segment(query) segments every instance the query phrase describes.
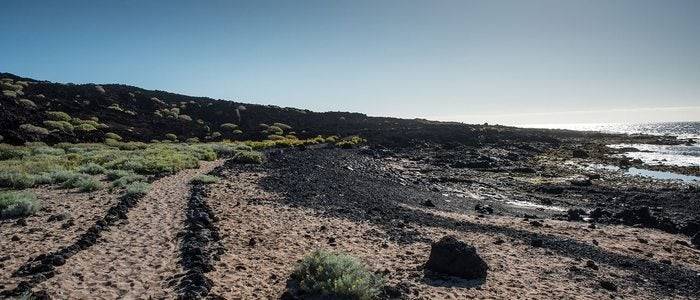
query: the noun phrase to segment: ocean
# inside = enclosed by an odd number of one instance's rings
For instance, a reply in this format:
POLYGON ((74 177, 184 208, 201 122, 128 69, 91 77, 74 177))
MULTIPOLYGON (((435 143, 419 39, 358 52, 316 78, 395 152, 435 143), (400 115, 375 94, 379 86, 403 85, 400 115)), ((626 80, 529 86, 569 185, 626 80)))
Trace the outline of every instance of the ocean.
POLYGON ((700 166, 700 122, 665 122, 663 123, 644 123, 634 124, 612 123, 584 124, 544 124, 524 125, 518 127, 535 128, 563 129, 586 131, 594 131, 606 133, 638 134, 661 135, 674 136, 683 139, 693 139, 694 143, 678 145, 625 144, 608 145, 615 148, 632 147, 639 150, 623 154, 628 157, 643 160, 646 164, 655 165, 700 166))

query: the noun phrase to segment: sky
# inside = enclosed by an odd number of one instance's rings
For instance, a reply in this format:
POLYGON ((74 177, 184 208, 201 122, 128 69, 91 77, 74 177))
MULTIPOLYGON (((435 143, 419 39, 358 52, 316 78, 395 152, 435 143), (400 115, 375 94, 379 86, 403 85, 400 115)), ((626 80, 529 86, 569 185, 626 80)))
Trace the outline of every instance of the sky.
POLYGON ((700 121, 700 1, 595 0, 579 1, 559 0, 417 1, 413 0, 293 1, 146 1, 136 0, 44 1, 24 0, 3 2, 0 17, 2 44, 0 51, 0 72, 58 82, 89 83, 122 83, 142 87, 213 98, 310 109, 316 111, 355 111, 374 116, 416 117, 472 123, 527 124, 671 121, 700 121))

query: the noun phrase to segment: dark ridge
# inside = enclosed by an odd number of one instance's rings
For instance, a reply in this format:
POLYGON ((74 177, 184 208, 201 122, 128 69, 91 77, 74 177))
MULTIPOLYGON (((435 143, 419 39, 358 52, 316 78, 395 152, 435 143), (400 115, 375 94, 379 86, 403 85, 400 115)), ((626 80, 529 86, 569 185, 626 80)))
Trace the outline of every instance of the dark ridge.
MULTIPOLYGON (((214 261, 218 261, 225 250, 220 241, 221 239, 218 228, 215 223, 217 219, 211 209, 206 202, 207 192, 207 186, 199 183, 192 186, 186 212, 186 225, 182 233, 182 240, 180 246, 181 258, 179 262, 185 272, 175 277, 179 280, 177 291, 179 299, 200 299, 208 296, 213 297, 209 293, 213 282, 205 275, 214 269, 214 261)), ((215 174, 221 172, 221 166, 210 173, 215 174)))
MULTIPOLYGON (((403 205, 419 207, 424 200, 441 198, 441 194, 412 188, 387 179, 386 170, 382 170, 380 165, 354 151, 329 149, 314 151, 288 151, 271 153, 266 163, 253 169, 267 171, 270 175, 260 182, 264 189, 285 195, 285 204, 313 209, 325 216, 342 218, 357 222, 370 222, 384 229, 388 236, 381 236, 399 243, 430 242, 430 240, 410 228, 409 224, 461 231, 481 232, 496 235, 505 235, 512 239, 547 249, 560 255, 580 259, 589 259, 599 264, 607 264, 633 272, 627 281, 636 284, 648 280, 657 295, 666 296, 679 294, 688 296, 700 294, 700 283, 696 271, 679 265, 668 265, 645 259, 628 256, 604 250, 592 244, 561 237, 487 224, 479 224, 442 217, 422 211, 410 209, 403 205)), ((455 210, 448 207, 437 206, 437 210, 455 210)), ((242 170, 249 167, 235 167, 242 170)), ((230 169, 234 166, 227 164, 230 169)))
MULTIPOLYGON (((99 220, 76 240, 73 244, 54 252, 39 255, 29 261, 13 272, 12 277, 30 277, 30 279, 19 283, 14 289, 0 292, 0 296, 5 297, 18 297, 30 293, 32 288, 38 284, 52 277, 56 274, 56 268, 65 264, 68 259, 81 251, 85 250, 96 244, 103 231, 107 230, 120 220, 127 219, 127 214, 129 210, 136 205, 142 196, 127 195, 123 195, 117 204, 109 209, 105 216, 99 220)), ((40 291, 31 294, 46 296, 45 292, 40 291)))
POLYGON ((284 123, 290 125, 298 137, 307 138, 319 135, 360 135, 375 144, 393 147, 410 147, 427 143, 476 145, 486 143, 498 143, 503 140, 534 141, 555 145, 559 143, 559 139, 570 137, 593 137, 601 134, 558 130, 523 129, 503 126, 473 125, 451 122, 439 122, 420 119, 405 119, 368 116, 360 113, 342 112, 315 112, 308 110, 267 105, 261 105, 201 97, 195 97, 117 84, 102 84, 103 92, 97 89, 95 84, 66 84, 34 80, 0 72, 0 78, 9 78, 31 82, 23 90, 24 95, 14 98, 0 94, 0 133, 6 143, 19 144, 38 139, 19 130, 21 124, 30 124, 41 126, 46 119, 45 111, 63 111, 74 117, 85 119, 96 117, 110 128, 88 132, 69 133, 54 131, 40 140, 51 144, 62 142, 102 142, 106 132, 114 132, 129 141, 142 141, 161 140, 169 133, 176 134, 181 140, 196 137, 203 141, 207 140, 214 141, 222 139, 257 140, 267 137, 261 131, 259 124, 284 123), (192 121, 155 116, 156 110, 179 108, 179 114, 190 116, 192 121), (244 133, 238 134, 221 130, 220 125, 225 123, 236 123, 244 133), (36 107, 30 110, 20 102, 19 98, 25 98, 35 103, 36 107), (206 138, 210 132, 220 132, 221 136, 217 138, 206 138), (118 105, 122 110, 109 109, 114 104, 118 105))

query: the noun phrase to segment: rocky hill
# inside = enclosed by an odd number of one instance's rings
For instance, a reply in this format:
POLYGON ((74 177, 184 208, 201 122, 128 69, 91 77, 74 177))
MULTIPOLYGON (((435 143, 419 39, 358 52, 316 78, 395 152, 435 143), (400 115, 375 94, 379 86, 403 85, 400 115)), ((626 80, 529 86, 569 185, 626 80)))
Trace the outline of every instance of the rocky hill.
POLYGON ((406 119, 371 117, 361 113, 339 112, 313 112, 308 110, 267 105, 260 105, 202 97, 195 97, 154 90, 147 90, 132 86, 112 84, 69 84, 35 80, 7 73, 0 73, 2 93, 0 97, 0 134, 6 143, 19 144, 30 141, 42 141, 50 144, 61 142, 102 142, 111 132, 129 141, 180 140, 196 139, 202 141, 262 139, 293 135, 300 138, 306 138, 318 135, 361 135, 373 143, 407 146, 424 142, 474 144, 512 140, 537 141, 556 143, 556 138, 582 134, 573 132, 559 131, 543 135, 541 131, 499 126, 469 125, 459 123, 437 122, 418 119, 406 119))

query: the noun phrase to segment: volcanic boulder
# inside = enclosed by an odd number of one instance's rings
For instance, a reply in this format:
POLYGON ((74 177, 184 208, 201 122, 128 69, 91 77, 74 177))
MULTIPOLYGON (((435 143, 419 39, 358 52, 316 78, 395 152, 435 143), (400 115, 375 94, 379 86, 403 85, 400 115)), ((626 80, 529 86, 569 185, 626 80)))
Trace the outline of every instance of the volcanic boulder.
POLYGON ((486 263, 477 253, 476 248, 456 239, 454 236, 449 235, 444 237, 437 242, 432 244, 429 258, 425 266, 426 269, 438 274, 458 277, 466 279, 475 279, 486 278, 488 267, 486 263))

